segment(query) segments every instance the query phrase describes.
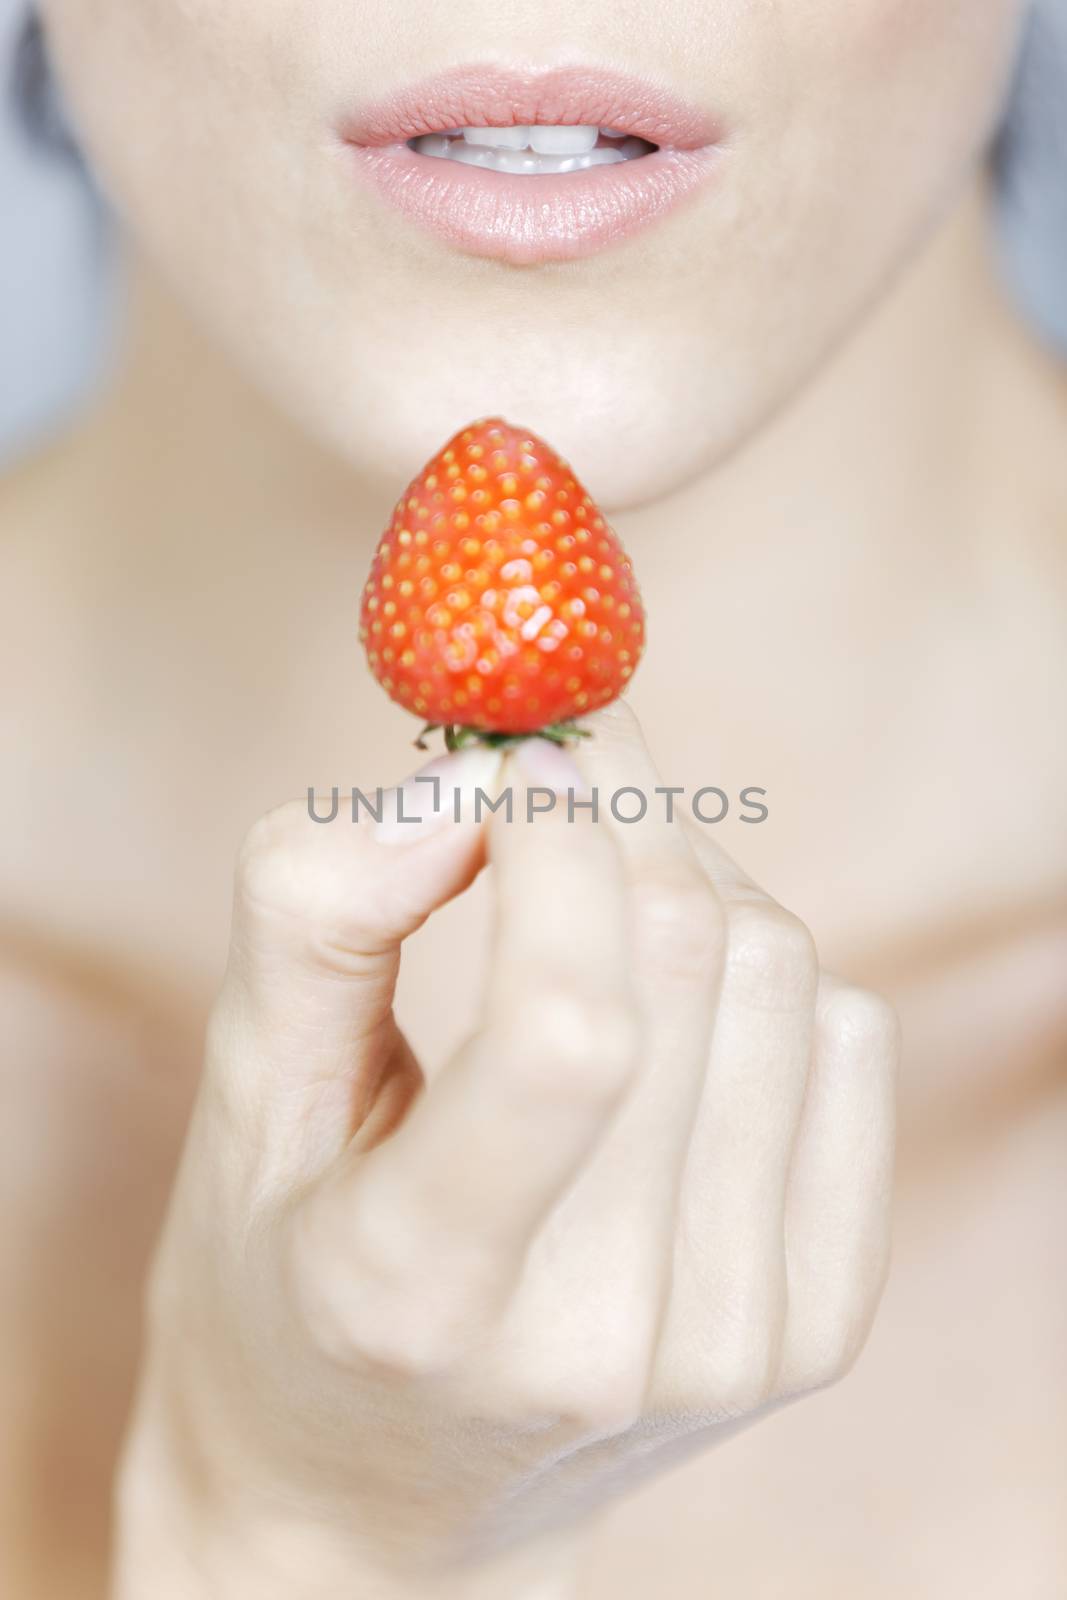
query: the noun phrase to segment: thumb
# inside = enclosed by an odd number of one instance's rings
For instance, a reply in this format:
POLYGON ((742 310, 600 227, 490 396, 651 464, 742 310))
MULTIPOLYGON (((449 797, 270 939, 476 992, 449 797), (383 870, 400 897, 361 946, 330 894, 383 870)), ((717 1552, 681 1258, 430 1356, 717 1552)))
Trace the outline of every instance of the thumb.
POLYGON ((240 852, 236 877, 232 934, 226 976, 209 1028, 204 1090, 217 1090, 241 1142, 261 1158, 269 1146, 289 1183, 312 1176, 340 1152, 369 1113, 385 1080, 399 1066, 418 1073, 391 1014, 402 943, 438 907, 466 888, 484 863, 484 828, 474 792, 492 793, 501 764, 497 752, 478 746, 428 763, 396 790, 362 792, 367 805, 339 806, 327 822, 327 807, 292 801, 254 823, 240 852))

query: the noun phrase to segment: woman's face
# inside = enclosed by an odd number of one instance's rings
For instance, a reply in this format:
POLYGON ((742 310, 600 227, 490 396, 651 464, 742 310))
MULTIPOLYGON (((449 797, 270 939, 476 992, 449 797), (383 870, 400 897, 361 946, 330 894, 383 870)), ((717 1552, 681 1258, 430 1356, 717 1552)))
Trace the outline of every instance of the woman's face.
POLYGON ((299 0, 45 0, 46 23, 77 127, 101 177, 137 240, 208 327, 301 424, 366 473, 401 480, 467 419, 498 412, 551 438, 610 508, 651 499, 716 462, 812 372, 945 205, 996 121, 1024 0, 656 0, 299 0), (408 149, 407 134, 475 123, 594 124, 608 121, 662 149, 587 171, 509 175, 456 161, 467 140, 408 149))

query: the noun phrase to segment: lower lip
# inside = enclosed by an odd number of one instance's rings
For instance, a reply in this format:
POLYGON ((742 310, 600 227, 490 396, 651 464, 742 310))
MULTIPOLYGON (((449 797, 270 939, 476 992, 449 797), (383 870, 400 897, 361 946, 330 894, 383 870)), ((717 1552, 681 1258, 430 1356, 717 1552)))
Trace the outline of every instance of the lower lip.
POLYGON ((558 176, 514 176, 417 153, 405 143, 373 146, 352 145, 360 172, 404 215, 460 251, 519 265, 584 258, 638 233, 674 210, 712 176, 719 152, 713 144, 693 149, 659 148, 647 156, 558 176))

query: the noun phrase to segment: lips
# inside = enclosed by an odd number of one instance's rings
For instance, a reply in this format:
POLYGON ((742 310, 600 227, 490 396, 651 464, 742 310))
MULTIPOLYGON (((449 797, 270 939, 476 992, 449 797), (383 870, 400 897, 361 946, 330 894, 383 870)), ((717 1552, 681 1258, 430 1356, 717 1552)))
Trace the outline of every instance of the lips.
POLYGON ((706 182, 718 165, 723 130, 706 113, 647 81, 609 72, 569 69, 527 73, 472 67, 447 73, 365 107, 344 122, 340 133, 354 156, 357 173, 403 215, 457 250, 518 265, 580 258, 610 246, 665 217, 706 182), (536 170, 544 163, 528 163, 524 174, 448 158, 440 136, 461 129, 565 127, 604 127, 629 139, 628 153, 654 146, 638 157, 554 173, 536 170), (425 155, 408 141, 420 141, 425 155))

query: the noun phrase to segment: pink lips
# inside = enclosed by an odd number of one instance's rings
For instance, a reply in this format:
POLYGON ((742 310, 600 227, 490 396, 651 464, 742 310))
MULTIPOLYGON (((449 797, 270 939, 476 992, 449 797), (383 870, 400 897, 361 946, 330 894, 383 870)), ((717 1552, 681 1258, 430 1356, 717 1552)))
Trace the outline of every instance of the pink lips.
POLYGON ((647 82, 617 73, 572 69, 522 74, 488 67, 458 69, 391 96, 344 121, 341 135, 354 150, 359 170, 398 211, 460 250, 520 265, 584 257, 631 235, 672 210, 704 182, 715 168, 721 129, 701 111, 647 82), (630 161, 557 176, 514 176, 415 153, 405 142, 420 135, 463 126, 509 126, 535 123, 596 125, 615 128, 659 146, 653 153, 630 161))

